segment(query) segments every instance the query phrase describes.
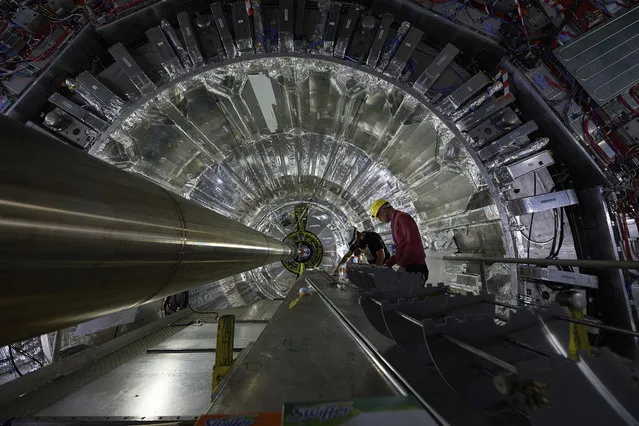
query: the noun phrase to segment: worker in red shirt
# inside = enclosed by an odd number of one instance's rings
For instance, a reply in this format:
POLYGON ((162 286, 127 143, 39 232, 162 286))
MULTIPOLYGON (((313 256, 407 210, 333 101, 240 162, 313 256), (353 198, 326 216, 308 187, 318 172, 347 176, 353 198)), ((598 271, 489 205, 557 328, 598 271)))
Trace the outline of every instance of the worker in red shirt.
POLYGON ((417 224, 409 214, 395 209, 388 201, 382 199, 378 199, 371 205, 370 210, 373 217, 385 223, 390 223, 393 242, 396 249, 395 253, 386 261, 385 266, 391 267, 397 263, 399 266, 399 270, 409 272, 422 274, 427 281, 429 273, 425 259, 425 253, 417 224))

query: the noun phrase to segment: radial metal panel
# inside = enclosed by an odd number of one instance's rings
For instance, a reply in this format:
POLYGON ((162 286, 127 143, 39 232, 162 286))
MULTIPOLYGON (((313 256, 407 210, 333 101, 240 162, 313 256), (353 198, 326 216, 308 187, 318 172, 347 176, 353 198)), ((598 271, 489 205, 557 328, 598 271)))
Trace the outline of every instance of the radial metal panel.
MULTIPOLYGON (((283 0, 279 2, 278 19, 278 49, 283 52, 295 50, 294 43, 294 33, 297 37, 296 28, 297 20, 295 14, 295 1, 291 0, 283 0)), ((304 1, 298 2, 298 11, 299 9, 299 3, 301 3, 302 10, 304 10, 304 1)), ((302 13, 302 22, 303 20, 303 11, 302 13)))
POLYGON ((538 129, 538 127, 534 121, 530 121, 510 132, 496 141, 492 143, 478 152, 479 158, 485 161, 491 159, 509 149, 514 148, 516 149, 522 147, 528 140, 528 135, 538 129))
POLYGON ((552 52, 572 74, 597 103, 604 104, 618 95, 624 93, 639 81, 639 6, 624 14, 590 31, 562 47, 556 49, 552 52))
POLYGON ((231 4, 232 18, 235 40, 240 54, 253 53, 253 40, 250 22, 245 3, 243 2, 235 2, 231 4))
POLYGON ((484 87, 490 83, 490 81, 486 75, 482 72, 480 72, 467 81, 454 91, 446 100, 454 109, 457 109, 464 103, 477 93, 484 87))
POLYGON ((554 160, 550 151, 543 151, 517 162, 504 167, 497 170, 495 175, 496 179, 501 185, 512 181, 526 174, 554 164, 554 160))
POLYGON ((429 89, 451 63, 459 52, 458 48, 449 42, 427 68, 423 72, 413 85, 413 87, 422 93, 429 89))
POLYGON ((368 67, 375 68, 380 57, 384 46, 387 39, 389 30, 394 18, 393 14, 385 13, 383 15, 373 43, 370 49, 369 55, 367 59, 366 64, 368 67))
POLYGON ((597 276, 555 269, 543 268, 526 265, 519 265, 519 273, 521 277, 542 281, 566 284, 581 287, 585 287, 594 289, 598 289, 598 280, 597 276))
POLYGON ((540 195, 517 199, 507 202, 506 207, 513 216, 517 216, 532 213, 578 204, 578 201, 574 190, 563 190, 540 195))
POLYGON ((459 130, 463 131, 467 131, 471 128, 477 125, 491 115, 509 105, 515 101, 514 96, 510 94, 497 98, 491 97, 482 104, 474 111, 460 119, 456 124, 459 130))
POLYGON ((182 37, 189 55, 194 67, 200 66, 204 64, 204 59, 200 50, 196 34, 187 12, 179 12, 177 16, 181 31, 182 37))
POLYGON ((211 10, 214 22, 217 28, 225 50, 228 58, 234 58, 237 54, 237 48, 234 40, 230 32, 220 3, 215 3, 210 5, 211 10))
POLYGON ((215 24, 211 21, 213 20, 212 15, 200 15, 195 20, 195 27, 202 51, 206 61, 213 61, 222 60, 225 55, 224 48, 215 24))
POLYGON ((125 47, 122 43, 118 43, 109 48, 109 52, 118 64, 122 70, 135 86, 142 95, 156 88, 155 84, 152 82, 125 47))
POLYGON ((190 71, 192 68, 192 63, 190 57, 188 53, 182 45, 182 40, 178 38, 176 31, 173 27, 167 20, 163 19, 160 24, 160 27, 168 39, 172 48, 177 54, 182 64, 186 71, 190 71))
POLYGON ((339 58, 343 58, 346 52, 347 47, 351 38, 360 14, 360 8, 357 4, 350 7, 350 8, 344 24, 339 34, 335 47, 333 54, 339 58))
POLYGON ((404 68, 410 59, 413 52, 421 40, 424 33, 417 28, 411 27, 392 59, 385 71, 386 74, 394 77, 399 78, 404 68))
POLYGON ((185 71, 184 67, 170 45, 166 37, 160 27, 153 27, 146 31, 147 38, 152 45, 161 62, 163 68, 171 80, 183 74, 185 71))
POLYGON ((294 33, 296 38, 302 38, 304 34, 304 21, 306 1, 304 0, 295 1, 296 5, 295 18, 295 22, 294 33))
MULTIPOLYGON (((112 110, 115 116, 123 104, 123 100, 116 95, 104 84, 90 73, 86 71, 79 74, 76 78, 77 82, 84 87, 89 96, 93 97, 96 103, 101 107, 106 110, 112 110)), ((102 108, 98 108, 99 112, 102 108)), ((89 101, 86 97, 85 100, 89 101)))
POLYGON ((338 29, 341 8, 341 4, 337 2, 332 2, 326 28, 323 39, 324 39, 324 44, 322 50, 325 55, 332 56, 338 29))

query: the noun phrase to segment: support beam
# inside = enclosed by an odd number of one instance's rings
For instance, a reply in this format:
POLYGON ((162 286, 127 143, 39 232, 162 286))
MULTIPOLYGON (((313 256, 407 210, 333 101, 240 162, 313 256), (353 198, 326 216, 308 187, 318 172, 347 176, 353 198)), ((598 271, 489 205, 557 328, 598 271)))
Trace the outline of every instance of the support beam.
POLYGON ((0 345, 59 329, 195 287, 222 278, 290 257, 294 248, 223 216, 176 196, 140 177, 126 173, 78 150, 65 146, 48 136, 5 117, 0 117, 0 131, 3 141, 3 153, 0 157, 0 301, 0 345))

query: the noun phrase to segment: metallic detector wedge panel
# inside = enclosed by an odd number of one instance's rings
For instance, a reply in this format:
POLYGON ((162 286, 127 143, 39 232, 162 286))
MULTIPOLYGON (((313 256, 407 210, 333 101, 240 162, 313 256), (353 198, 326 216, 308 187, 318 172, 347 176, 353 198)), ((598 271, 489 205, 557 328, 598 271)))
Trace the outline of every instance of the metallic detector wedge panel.
POLYGON ((496 181, 501 184, 505 184, 511 182, 517 178, 529 173, 554 164, 554 161, 550 151, 543 151, 534 155, 512 164, 501 168, 496 171, 495 176, 496 181))
POLYGON ((293 34, 295 27, 294 13, 295 1, 293 0, 283 0, 279 2, 279 19, 278 23, 279 27, 279 33, 283 32, 293 34))
POLYGON ((506 205, 507 210, 514 216, 519 216, 527 214, 559 208, 577 204, 579 203, 574 190, 570 189, 569 190, 565 190, 508 201, 506 205))
POLYGON ((382 17, 381 22, 379 26, 376 34, 375 39, 371 47, 366 63, 367 67, 375 68, 379 60, 388 35, 389 30, 394 18, 393 14, 385 13, 382 17))
POLYGON ((382 50, 382 54, 376 69, 379 72, 383 72, 386 70, 405 37, 412 26, 409 21, 402 21, 398 29, 394 34, 392 39, 386 44, 382 50))
POLYGON ((48 101, 60 108, 96 130, 103 131, 107 129, 108 123, 60 94, 56 92, 49 97, 48 101))
POLYGON ((155 84, 148 77, 127 50, 122 43, 118 43, 109 48, 109 52, 124 72, 141 94, 145 94, 156 88, 155 84))
POLYGON ((486 75, 482 72, 480 72, 467 81, 446 98, 446 102, 455 109, 457 109, 468 100, 477 93, 484 87, 490 83, 490 81, 486 75))
POLYGON ((507 149, 520 147, 528 140, 528 135, 538 129, 537 125, 534 121, 530 121, 505 135, 499 139, 479 151, 478 154, 482 161, 487 161, 507 149))
POLYGON ((160 59, 163 69, 168 75, 170 79, 174 79, 183 74, 184 74, 185 70, 182 64, 169 44, 169 43, 160 27, 154 27, 146 31, 146 34, 149 41, 160 59))
POLYGON ((601 105, 608 102, 616 96, 627 91, 631 87, 639 82, 639 6, 623 14, 588 32, 564 46, 554 50, 553 53, 572 74, 587 92, 601 105))
POLYGON ((253 40, 250 23, 247 12, 245 2, 235 2, 231 4, 233 26, 235 39, 240 55, 249 53, 253 53, 253 40))
POLYGON ((225 53, 216 25, 214 24, 212 15, 200 15, 195 20, 196 32, 199 39, 203 54, 206 60, 220 61, 224 59, 225 53))
POLYGON ((175 30, 172 26, 167 20, 163 19, 160 24, 161 29, 162 29, 169 41, 172 47, 177 54, 183 66, 187 71, 192 69, 192 64, 188 52, 183 48, 181 40, 177 36, 177 34, 175 30))
POLYGON ((451 63, 459 52, 458 48, 452 44, 448 43, 433 61, 423 72, 413 85, 414 88, 422 93, 429 89, 451 63))
POLYGON ((326 28, 323 39, 324 39, 324 43, 322 51, 325 55, 332 56, 339 22, 341 4, 337 2, 332 2, 326 28))
POLYGON ((217 28, 225 50, 228 58, 233 58, 237 56, 237 48, 229 30, 227 23, 223 13, 222 8, 220 3, 215 3, 210 6, 214 22, 217 28))
POLYGON ((385 74, 398 78, 401 74, 403 70, 421 39, 424 32, 412 26, 400 46, 397 50, 390 63, 386 69, 385 74))
MULTIPOLYGON (((295 38, 299 39, 303 37, 304 33, 304 23, 306 0, 298 0, 294 2, 297 6, 295 13, 295 23, 294 32, 295 38)), ((292 14, 292 8, 291 11, 292 14)))
POLYGON ((104 108, 107 118, 116 116, 120 111, 125 102, 116 95, 106 86, 89 72, 85 71, 77 76, 76 81, 81 84, 89 97, 96 103, 96 107, 104 108))
POLYGON ((483 121, 468 131, 468 136, 471 140, 471 143, 474 148, 478 148, 485 145, 488 142, 505 135, 508 131, 522 124, 521 121, 517 115, 510 107, 506 107, 498 113, 483 121))
POLYGON ((489 117, 489 116, 514 102, 515 99, 513 95, 509 94, 508 96, 502 96, 498 98, 491 97, 479 106, 476 110, 465 116, 456 123, 457 128, 462 131, 466 131, 471 128, 479 124, 483 120, 489 117))
POLYGON ((204 63, 204 59, 200 50, 195 32, 187 12, 180 12, 177 16, 183 39, 188 53, 192 63, 196 67, 202 66, 204 63))
POLYGON ((520 277, 530 279, 564 284, 595 289, 598 289, 598 280, 597 276, 590 275, 554 269, 544 268, 526 265, 520 265, 518 268, 520 277))
POLYGON ((345 54, 346 50, 358 20, 360 13, 360 7, 357 5, 352 5, 349 10, 346 20, 339 34, 337 42, 334 50, 333 55, 339 58, 343 58, 345 54))
POLYGON ((295 2, 292 0, 283 0, 279 2, 278 19, 278 50, 281 52, 287 52, 295 50, 294 42, 295 26, 296 23, 294 15, 295 7, 295 2))

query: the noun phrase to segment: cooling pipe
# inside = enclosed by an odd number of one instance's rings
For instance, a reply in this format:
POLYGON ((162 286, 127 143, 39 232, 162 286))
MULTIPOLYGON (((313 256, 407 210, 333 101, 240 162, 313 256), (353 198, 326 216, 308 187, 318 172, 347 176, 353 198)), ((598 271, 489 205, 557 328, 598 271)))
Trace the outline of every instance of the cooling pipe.
POLYGON ((0 122, 3 150, 0 160, 0 307, 0 344, 5 344, 68 326, 183 291, 218 279, 291 257, 293 248, 241 224, 172 194, 147 180, 127 173, 73 148, 65 146, 48 135, 2 116, 0 122))

